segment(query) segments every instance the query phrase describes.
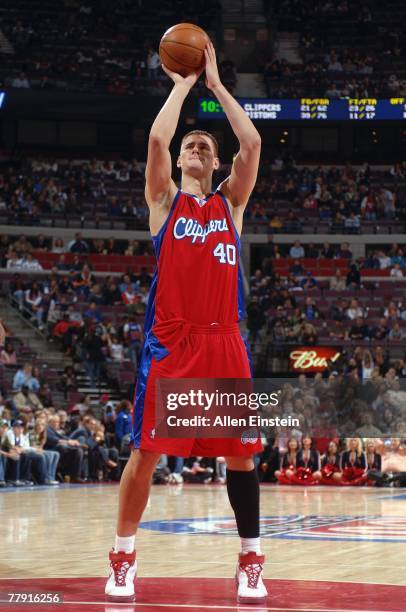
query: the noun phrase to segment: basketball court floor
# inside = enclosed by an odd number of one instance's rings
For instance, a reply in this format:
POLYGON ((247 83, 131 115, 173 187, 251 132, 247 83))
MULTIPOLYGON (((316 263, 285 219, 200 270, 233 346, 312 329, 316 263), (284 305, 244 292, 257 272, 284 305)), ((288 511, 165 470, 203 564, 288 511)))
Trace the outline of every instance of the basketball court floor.
POLYGON ((64 485, 59 488, 7 490, 0 492, 0 608, 12 611, 45 610, 124 612, 238 610, 368 612, 398 612, 406 610, 406 490, 396 489, 262 486, 262 545, 266 558, 265 574, 269 595, 267 606, 237 606, 233 579, 239 543, 224 485, 154 486, 137 538, 139 573, 136 604, 118 604, 105 602, 103 592, 108 561, 107 557, 114 537, 118 485, 64 485), (26 595, 26 601, 38 594, 59 594, 64 604, 42 603, 21 604, 16 602, 18 593, 26 595), (15 594, 14 603, 10 602, 10 592, 15 594))

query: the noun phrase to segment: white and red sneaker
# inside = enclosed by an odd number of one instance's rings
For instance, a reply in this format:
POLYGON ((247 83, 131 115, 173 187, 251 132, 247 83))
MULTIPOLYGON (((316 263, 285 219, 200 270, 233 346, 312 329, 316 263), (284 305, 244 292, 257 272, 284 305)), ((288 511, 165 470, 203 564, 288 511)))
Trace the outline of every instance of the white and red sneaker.
POLYGON ((119 601, 126 602, 135 600, 134 581, 137 569, 136 554, 134 550, 132 553, 118 552, 113 550, 109 553, 110 567, 110 571, 108 580, 105 589, 105 594, 107 599, 113 601, 119 601))
POLYGON ((267 596, 267 591, 262 579, 263 566, 265 557, 254 552, 249 552, 244 554, 240 553, 236 572, 237 598, 238 603, 247 604, 264 604, 267 596))

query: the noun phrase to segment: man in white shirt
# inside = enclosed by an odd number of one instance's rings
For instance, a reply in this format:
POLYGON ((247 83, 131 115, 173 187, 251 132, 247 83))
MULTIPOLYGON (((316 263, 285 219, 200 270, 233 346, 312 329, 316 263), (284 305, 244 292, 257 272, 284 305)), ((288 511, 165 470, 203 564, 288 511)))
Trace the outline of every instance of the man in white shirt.
POLYGON ((16 472, 17 477, 14 481, 22 481, 24 484, 31 485, 34 483, 30 480, 31 469, 34 473, 38 484, 46 484, 46 463, 44 454, 31 448, 28 437, 24 432, 24 422, 20 420, 16 420, 13 424, 12 428, 7 431, 4 437, 6 443, 10 450, 20 455, 20 461, 15 463, 16 472))

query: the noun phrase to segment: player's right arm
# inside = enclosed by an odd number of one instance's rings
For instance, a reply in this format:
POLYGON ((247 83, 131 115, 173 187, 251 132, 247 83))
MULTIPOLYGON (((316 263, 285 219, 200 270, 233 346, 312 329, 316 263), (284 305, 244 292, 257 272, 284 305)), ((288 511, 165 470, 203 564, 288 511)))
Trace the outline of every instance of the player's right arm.
POLYGON ((165 222, 169 213, 170 207, 177 190, 176 186, 172 178, 172 166, 169 148, 178 123, 181 109, 184 101, 200 74, 191 74, 185 78, 178 74, 172 72, 163 66, 164 70, 174 82, 174 86, 167 100, 155 120, 151 128, 148 145, 148 153, 146 169, 146 178, 145 197, 150 210, 150 227, 152 235, 156 235, 165 222))

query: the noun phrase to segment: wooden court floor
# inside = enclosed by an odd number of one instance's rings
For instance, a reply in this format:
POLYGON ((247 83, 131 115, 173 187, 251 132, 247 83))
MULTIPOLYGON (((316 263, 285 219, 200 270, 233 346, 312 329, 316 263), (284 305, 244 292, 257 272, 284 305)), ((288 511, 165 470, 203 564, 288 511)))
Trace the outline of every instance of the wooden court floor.
MULTIPOLYGON (((49 588, 66 591, 65 604, 54 609, 85 610, 188 610, 237 609, 286 610, 389 611, 406 610, 406 489, 294 487, 266 486, 261 487, 262 547, 266 557, 265 575, 270 596, 267 607, 257 608, 236 606, 232 581, 239 544, 225 487, 216 485, 155 486, 137 536, 138 580, 137 604, 116 606, 104 604, 103 586, 107 568, 107 557, 114 536, 118 487, 114 485, 68 485, 56 488, 8 490, 0 492, 0 592, 4 603, 4 593, 11 588, 27 592, 30 587, 40 592, 49 588)), ((32 608, 50 611, 55 606, 30 604, 32 608)), ((28 609, 11 603, 9 610, 28 609)))

